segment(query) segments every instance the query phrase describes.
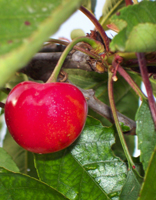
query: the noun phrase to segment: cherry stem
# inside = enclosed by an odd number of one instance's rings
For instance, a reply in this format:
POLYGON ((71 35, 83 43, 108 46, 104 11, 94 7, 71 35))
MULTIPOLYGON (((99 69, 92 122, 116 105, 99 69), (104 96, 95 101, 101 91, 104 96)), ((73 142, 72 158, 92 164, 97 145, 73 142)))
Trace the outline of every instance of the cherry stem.
MULTIPOLYGON (((94 54, 94 53, 87 50, 83 48, 78 46, 74 46, 73 49, 80 51, 86 54, 91 57, 96 59, 100 59, 100 56, 96 54, 94 54)), ((49 44, 50 43, 56 43, 61 44, 67 46, 71 43, 61 40, 55 39, 51 39, 47 42, 49 43, 45 45, 45 46, 49 44)))
POLYGON ((89 44, 93 49, 99 49, 99 43, 98 43, 93 39, 86 37, 80 37, 75 39, 66 47, 66 48, 62 54, 52 74, 48 80, 47 83, 52 82, 56 82, 60 71, 64 61, 66 58, 68 54, 75 45, 80 42, 85 42, 89 44))
POLYGON ((156 129, 156 106, 154 98, 152 89, 148 75, 148 71, 146 66, 146 62, 145 58, 144 53, 137 53, 138 60, 141 74, 143 81, 143 82, 145 86, 148 98, 149 105, 153 119, 155 126, 156 129))
POLYGON ((78 9, 85 14, 92 22, 93 23, 100 34, 102 38, 106 48, 106 51, 109 52, 109 39, 106 34, 103 28, 99 22, 94 16, 94 15, 85 8, 82 6, 78 9))
POLYGON ((116 127, 119 137, 122 147, 128 162, 129 166, 133 167, 135 166, 128 149, 123 133, 119 122, 116 109, 114 100, 113 89, 113 81, 112 76, 113 78, 113 74, 110 69, 109 67, 108 73, 109 77, 108 84, 108 93, 110 105, 112 113, 116 127))

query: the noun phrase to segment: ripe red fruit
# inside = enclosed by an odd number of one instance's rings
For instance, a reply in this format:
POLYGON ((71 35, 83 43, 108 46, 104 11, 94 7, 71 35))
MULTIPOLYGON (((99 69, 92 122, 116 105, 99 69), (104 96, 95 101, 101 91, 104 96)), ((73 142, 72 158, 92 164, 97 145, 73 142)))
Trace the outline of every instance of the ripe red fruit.
POLYGON ((49 153, 61 150, 67 147, 74 142, 81 132, 84 126, 86 120, 87 112, 87 104, 85 99, 83 95, 80 90, 76 87, 70 84, 66 83, 44 83, 44 84, 28 81, 27 82, 23 82, 14 87, 8 96, 5 106, 5 117, 7 126, 11 134, 17 143, 25 149, 32 152, 39 153, 49 153))

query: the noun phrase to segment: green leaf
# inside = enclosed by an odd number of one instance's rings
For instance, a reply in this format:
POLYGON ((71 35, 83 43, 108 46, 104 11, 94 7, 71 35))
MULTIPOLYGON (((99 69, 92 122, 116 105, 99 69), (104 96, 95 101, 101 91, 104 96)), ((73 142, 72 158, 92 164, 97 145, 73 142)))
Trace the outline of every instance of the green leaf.
POLYGON ((40 49, 42 45, 52 34, 56 32, 62 23, 79 7, 82 0, 74 0, 76 1, 68 0, 50 0, 42 1, 38 0, 30 1, 24 1, 16 0, 12 1, 6 0, 0 0, 0 20, 1 24, 0 33, 0 42, 1 46, 0 51, 0 87, 3 86, 6 81, 20 68, 25 65, 34 54, 40 49))
MULTIPOLYGON (((116 141, 114 145, 112 147, 113 152, 114 150, 115 155, 119 157, 123 160, 126 160, 126 157, 123 150, 120 140, 118 136, 118 134, 116 134, 116 141)), ((130 135, 124 135, 125 140, 129 150, 130 154, 133 155, 135 147, 135 141, 134 136, 130 135)))
POLYGON ((155 183, 156 177, 156 172, 155 168, 156 164, 156 149, 155 149, 150 159, 150 161, 145 175, 144 182, 142 186, 142 187, 138 200, 145 200, 149 199, 156 200, 156 194, 155 196, 156 187, 155 183))
POLYGON ((2 171, 0 174, 0 199, 7 200, 13 200, 11 199, 18 200, 16 199, 25 200, 33 200, 31 199, 40 200, 65 200, 69 199, 65 197, 60 193, 55 190, 42 182, 41 182, 28 176, 17 173, 13 173, 2 168, 0 168, 0 171, 2 171))
POLYGON ((106 0, 104 6, 103 5, 102 15, 99 21, 101 25, 102 25, 105 30, 107 30, 108 29, 106 25, 110 23, 110 19, 113 14, 114 14, 120 9, 126 5, 125 2, 125 0, 106 0))
POLYGON ((19 172, 19 170, 17 166, 14 162, 9 154, 2 148, 0 148, 0 159, 1 157, 0 162, 0 167, 3 167, 7 169, 15 172, 19 172))
POLYGON ((148 104, 148 102, 144 101, 143 101, 140 107, 137 112, 136 117, 136 132, 138 136, 138 147, 141 151, 140 159, 143 165, 144 170, 146 170, 151 156, 154 150, 156 142, 156 133, 154 123, 151 114, 148 104))
POLYGON ((84 0, 82 4, 83 6, 87 8, 87 9, 92 11, 94 13, 95 12, 95 8, 96 6, 97 0, 84 0))
POLYGON ((8 131, 7 129, 7 133, 3 142, 3 147, 6 152, 11 156, 14 162, 15 162, 19 169, 21 173, 29 174, 30 175, 36 178, 38 178, 34 165, 34 159, 31 152, 29 152, 24 149, 17 144, 12 137, 8 131))
POLYGON ((130 171, 128 173, 127 179, 122 191, 120 198, 120 200, 137 200, 141 186, 142 180, 141 176, 140 178, 139 175, 132 169, 130 169, 130 171))
POLYGON ((117 50, 121 51, 134 52, 148 52, 155 51, 156 49, 156 34, 155 36, 156 28, 156 16, 155 12, 156 8, 156 2, 150 2, 142 2, 138 4, 131 6, 126 7, 120 10, 120 14, 119 12, 118 15, 114 15, 111 19, 111 22, 117 26, 120 30, 120 32, 115 36, 110 44, 110 47, 112 51, 116 51, 117 50))
POLYGON ((118 199, 122 188, 126 178, 127 168, 124 162, 122 162, 119 158, 115 157, 111 149, 111 146, 114 142, 114 128, 109 128, 103 127, 100 122, 88 116, 85 127, 81 135, 71 147, 62 151, 51 154, 41 155, 35 153, 36 165, 38 173, 41 180, 47 183, 65 195, 69 198, 73 200, 80 199, 87 200, 91 200, 118 199))

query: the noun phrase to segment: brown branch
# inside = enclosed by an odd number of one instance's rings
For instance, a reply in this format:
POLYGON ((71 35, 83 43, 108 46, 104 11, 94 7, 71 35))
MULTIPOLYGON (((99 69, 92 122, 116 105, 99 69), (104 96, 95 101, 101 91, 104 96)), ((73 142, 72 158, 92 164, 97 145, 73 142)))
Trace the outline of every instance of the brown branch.
MULTIPOLYGON (((88 106, 93 110, 102 116, 107 119, 112 123, 114 123, 114 121, 112 113, 110 107, 105 104, 99 100, 94 96, 94 91, 92 89, 86 90, 79 88, 84 95, 87 100, 88 106)), ((123 122, 126 126, 129 126, 131 130, 130 134, 132 135, 136 134, 135 133, 136 124, 135 121, 134 121, 129 118, 118 112, 117 113, 119 122, 123 122)))
MULTIPOLYGON (((50 76, 58 61, 62 53, 63 52, 58 52, 52 53, 54 52, 51 52, 47 53, 37 53, 27 65, 19 71, 26 74, 35 80, 41 80, 45 82, 50 76)), ((93 71, 94 68, 96 68, 96 60, 93 60, 92 58, 92 62, 90 62, 91 60, 89 56, 79 51, 75 51, 75 52, 69 54, 66 59, 64 63, 62 68, 80 69, 88 71, 93 71)))

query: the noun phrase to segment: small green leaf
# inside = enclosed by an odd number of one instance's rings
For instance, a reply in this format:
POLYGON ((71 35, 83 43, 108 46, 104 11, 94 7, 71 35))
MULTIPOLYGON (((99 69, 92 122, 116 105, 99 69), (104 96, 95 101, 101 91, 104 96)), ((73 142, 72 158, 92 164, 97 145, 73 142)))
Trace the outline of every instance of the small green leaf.
POLYGON ((117 26, 120 30, 120 32, 115 36, 110 44, 110 47, 112 51, 116 51, 117 50, 121 51, 134 52, 148 52, 155 51, 156 49, 156 34, 155 36, 156 28, 156 16, 155 12, 156 8, 156 2, 150 2, 152 1, 148 2, 142 2, 138 4, 131 6, 126 7, 120 10, 118 14, 119 15, 115 15, 111 18, 111 22, 117 26))
POLYGON ((156 163, 156 149, 155 149, 150 159, 150 161, 145 175, 144 182, 142 186, 142 187, 138 200, 148 200, 146 199, 156 200, 156 186, 155 182, 156 178, 156 169, 155 171, 156 163))
POLYGON ((141 186, 142 180, 141 176, 140 178, 139 176, 132 168, 128 173, 127 179, 125 184, 122 190, 121 197, 120 195, 120 200, 137 200, 141 186))
POLYGON ((14 162, 9 154, 2 148, 0 148, 0 167, 3 167, 7 169, 15 172, 19 172, 19 170, 17 166, 14 162))
POLYGON ((140 159, 143 165, 144 170, 146 170, 151 156, 154 150, 156 143, 156 133, 154 123, 151 114, 148 104, 148 102, 144 101, 143 101, 140 107, 137 112, 136 117, 136 132, 138 136, 138 147, 141 151, 140 159))
POLYGON ((111 149, 111 146, 114 142, 114 128, 107 128, 102 126, 100 122, 88 116, 85 127, 81 135, 75 143, 69 148, 59 152, 51 154, 43 155, 35 154, 36 164, 37 169, 40 179, 55 188, 66 196, 72 200, 81 199, 88 200, 100 200, 118 198, 126 178, 127 168, 124 162, 122 162, 119 158, 115 157, 111 149))
POLYGON ((103 5, 102 15, 99 21, 101 25, 102 25, 105 30, 107 30, 108 29, 106 25, 110 23, 110 19, 113 14, 114 14, 120 9, 125 6, 125 0, 106 0, 104 6, 103 5))
POLYGON ((0 168, 0 171, 2 171, 0 174, 0 199, 7 200, 18 200, 16 199, 25 200, 33 200, 31 199, 38 200, 65 200, 69 199, 67 198, 60 193, 55 190, 42 182, 39 181, 28 176, 17 173, 13 173, 2 168, 0 168))
POLYGON ((17 0, 13 1, 5 0, 0 0, 0 24, 1 22, 0 31, 0 46, 1 44, 0 53, 0 86, 3 86, 6 81, 19 69, 24 66, 35 53, 40 49, 42 45, 52 34, 56 32, 62 23, 79 7, 82 0, 74 0, 76 1, 68 0, 50 0, 42 1, 38 0, 30 1, 23 1, 17 0))

